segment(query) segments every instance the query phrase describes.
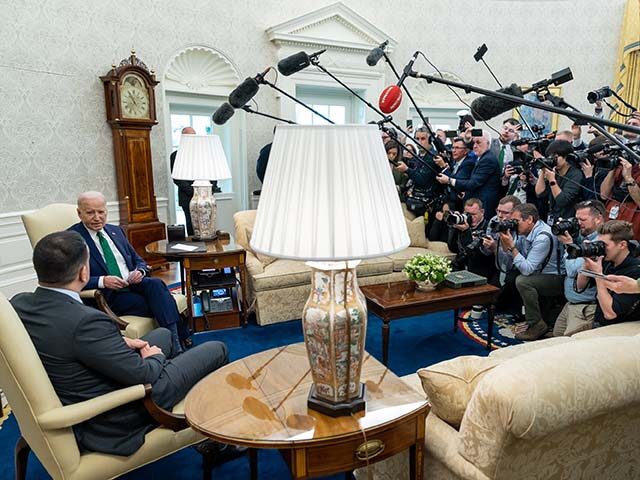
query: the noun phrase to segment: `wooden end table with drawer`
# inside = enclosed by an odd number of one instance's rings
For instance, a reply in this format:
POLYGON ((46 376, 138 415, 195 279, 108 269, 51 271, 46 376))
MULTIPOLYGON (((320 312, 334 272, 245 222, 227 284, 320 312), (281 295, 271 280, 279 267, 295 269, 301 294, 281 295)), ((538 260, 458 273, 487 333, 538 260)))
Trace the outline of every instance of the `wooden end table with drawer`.
MULTIPOLYGON (((385 459, 406 449, 410 449, 410 479, 421 479, 423 474, 425 422, 429 409, 425 396, 414 390, 369 354, 365 355, 362 370, 362 381, 367 385, 366 410, 353 415, 333 418, 307 408, 307 396, 312 383, 305 345, 300 343, 258 353, 236 361, 210 374, 193 388, 186 397, 185 414, 187 421, 195 430, 216 441, 250 447, 251 478, 257 478, 257 449, 279 449, 294 479, 300 479, 351 471, 385 459)), ((211 472, 204 472, 205 478, 211 472)))

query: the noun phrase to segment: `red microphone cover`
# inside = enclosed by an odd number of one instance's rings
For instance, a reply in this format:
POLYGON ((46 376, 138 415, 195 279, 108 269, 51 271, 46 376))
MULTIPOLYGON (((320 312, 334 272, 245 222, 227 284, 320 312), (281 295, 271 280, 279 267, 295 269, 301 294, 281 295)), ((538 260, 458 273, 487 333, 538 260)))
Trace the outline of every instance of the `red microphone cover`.
POLYGON ((381 93, 379 100, 379 107, 382 112, 388 115, 398 109, 402 100, 402 91, 400 87, 396 85, 392 85, 385 88, 381 93))

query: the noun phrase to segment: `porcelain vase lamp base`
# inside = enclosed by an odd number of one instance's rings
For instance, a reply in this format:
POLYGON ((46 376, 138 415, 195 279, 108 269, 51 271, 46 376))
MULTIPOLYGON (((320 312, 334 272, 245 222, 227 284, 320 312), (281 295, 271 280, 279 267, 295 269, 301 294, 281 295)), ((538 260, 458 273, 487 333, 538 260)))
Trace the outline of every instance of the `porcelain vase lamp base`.
POLYGON ((312 289, 302 315, 304 336, 313 382, 308 401, 309 408, 330 416, 339 416, 348 415, 365 409, 365 388, 360 382, 366 332, 367 318, 366 301, 357 284, 356 267, 359 261, 353 262, 314 263, 310 262, 306 263, 312 268, 312 289))
POLYGON ((193 186, 194 193, 189 205, 194 233, 192 240, 214 240, 217 236, 216 223, 217 207, 215 197, 211 190, 212 186, 209 181, 194 181, 193 186))

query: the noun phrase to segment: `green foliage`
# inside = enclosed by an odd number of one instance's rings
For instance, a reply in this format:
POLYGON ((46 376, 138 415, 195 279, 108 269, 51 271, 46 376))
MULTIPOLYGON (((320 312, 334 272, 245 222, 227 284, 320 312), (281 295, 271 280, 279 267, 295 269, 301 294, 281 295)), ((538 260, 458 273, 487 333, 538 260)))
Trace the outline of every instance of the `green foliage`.
POLYGON ((436 284, 444 281, 446 275, 451 272, 451 262, 447 258, 432 254, 417 254, 410 261, 406 263, 403 271, 409 279, 416 281, 428 281, 436 284))

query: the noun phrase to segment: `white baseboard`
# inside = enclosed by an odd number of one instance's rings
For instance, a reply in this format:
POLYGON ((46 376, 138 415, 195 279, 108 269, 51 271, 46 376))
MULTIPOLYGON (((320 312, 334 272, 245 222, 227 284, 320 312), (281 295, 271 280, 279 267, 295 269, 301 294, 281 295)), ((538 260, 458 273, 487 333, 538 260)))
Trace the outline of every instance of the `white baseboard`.
MULTIPOLYGON (((37 283, 34 269, 31 261, 32 249, 20 216, 33 210, 27 211, 0 213, 0 290, 8 299, 17 293, 27 291, 33 291, 37 283)), ((168 218, 168 198, 157 198, 158 214, 160 221, 166 223, 168 218)), ((118 202, 107 202, 108 216, 109 222, 117 224, 119 220, 118 202)))

